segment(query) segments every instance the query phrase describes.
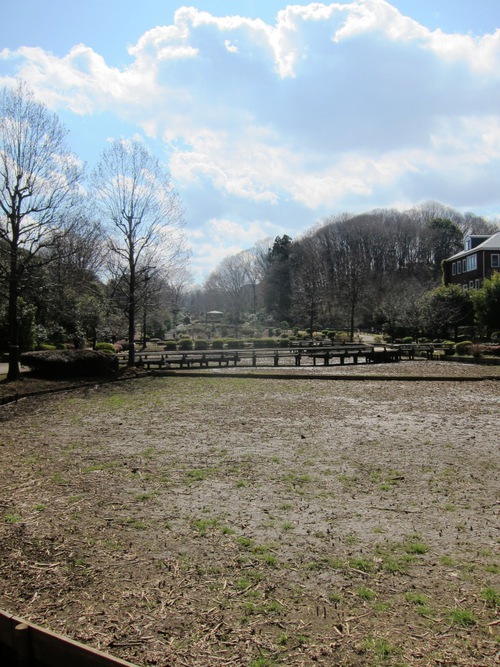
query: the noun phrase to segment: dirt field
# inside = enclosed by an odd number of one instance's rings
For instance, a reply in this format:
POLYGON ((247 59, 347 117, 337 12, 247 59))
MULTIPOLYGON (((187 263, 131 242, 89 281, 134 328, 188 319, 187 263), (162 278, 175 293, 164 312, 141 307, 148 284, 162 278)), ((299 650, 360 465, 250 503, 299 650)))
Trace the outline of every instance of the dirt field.
POLYGON ((150 377, 25 399, 0 407, 0 608, 140 665, 205 667, 232 666, 492 667, 500 665, 499 460, 500 369, 419 360, 391 365, 300 369, 300 379, 253 377, 238 377, 237 372, 150 377), (341 373, 347 379, 328 381, 320 377, 341 373), (408 381, 406 377, 428 375, 428 381, 408 381))

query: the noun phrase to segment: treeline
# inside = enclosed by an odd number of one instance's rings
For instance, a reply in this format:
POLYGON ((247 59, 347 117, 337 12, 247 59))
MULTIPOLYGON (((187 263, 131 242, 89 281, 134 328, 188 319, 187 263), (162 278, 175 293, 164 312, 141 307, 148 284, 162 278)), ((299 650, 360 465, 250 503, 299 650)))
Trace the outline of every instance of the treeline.
POLYGON ((134 363, 134 340, 141 327, 144 335, 161 308, 176 310, 180 292, 187 280, 182 208, 168 172, 141 142, 118 140, 109 144, 92 170, 87 174, 81 161, 66 146, 66 131, 58 117, 37 101, 24 84, 20 81, 16 88, 4 88, 0 93, 0 352, 8 352, 9 367, 8 380, 19 377, 19 353, 35 346, 73 344, 77 346, 101 339, 126 338, 130 365, 134 363))
MULTIPOLYGON (((491 234, 498 231, 498 225, 472 213, 464 214, 435 202, 428 202, 406 212, 386 208, 359 215, 342 214, 328 218, 299 238, 293 239, 287 235, 262 242, 248 250, 226 259, 212 272, 202 289, 192 295, 192 308, 200 310, 223 310, 235 324, 243 320, 245 313, 252 312, 268 323, 275 325, 285 322, 313 331, 325 328, 348 330, 352 336, 356 328, 384 330, 394 336, 402 334, 416 335, 424 330, 435 336, 447 334, 449 329, 473 323, 473 308, 469 295, 456 295, 446 312, 443 307, 441 261, 463 249, 464 237, 469 234, 491 234), (463 299, 469 302, 466 308, 463 299)), ((455 294, 456 290, 447 287, 446 293, 455 294)))

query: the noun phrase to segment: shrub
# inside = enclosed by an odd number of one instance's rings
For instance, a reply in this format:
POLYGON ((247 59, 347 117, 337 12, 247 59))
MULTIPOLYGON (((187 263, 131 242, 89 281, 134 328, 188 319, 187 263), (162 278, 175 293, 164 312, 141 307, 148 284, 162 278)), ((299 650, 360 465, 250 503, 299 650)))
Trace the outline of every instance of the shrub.
POLYGON ((179 339, 178 346, 179 350, 192 350, 193 348, 193 343, 192 339, 189 338, 179 339))
POLYGON ((500 331, 496 331, 491 334, 491 340, 496 343, 500 343, 500 331))
POLYGON ((276 345, 276 340, 273 338, 267 337, 269 338, 254 338, 253 343, 254 347, 259 348, 275 347, 276 345))
POLYGON ((231 338, 226 340, 226 345, 228 349, 240 349, 244 347, 244 340, 240 339, 231 338))
POLYGON ((402 343, 405 344, 409 344, 413 343, 413 337, 409 336, 402 338, 402 343))
POLYGON ((100 351, 115 354, 116 350, 115 346, 111 343, 105 342, 97 342, 95 348, 96 350, 100 351))
POLYGON ((287 338, 281 338, 279 341, 279 347, 282 348, 286 348, 290 347, 290 340, 287 338))
POLYGON ((202 339, 196 339, 194 345, 194 349, 197 350, 207 350, 208 348, 208 340, 202 339))
POLYGON ((43 351, 51 350, 55 350, 57 349, 55 345, 53 345, 46 343, 43 343, 39 344, 37 349, 43 351))
POLYGON ((44 351, 26 352, 21 355, 21 364, 31 369, 34 374, 52 378, 62 378, 84 376, 101 376, 118 371, 118 358, 106 352, 91 350, 48 350, 44 351))
POLYGON ((220 350, 224 348, 225 341, 223 340, 225 339, 217 338, 219 339, 214 339, 212 342, 212 349, 216 349, 220 350))
POLYGON ((163 348, 167 351, 174 351, 177 349, 177 345, 176 341, 172 340, 169 340, 165 342, 165 347, 163 348))
POLYGON ((455 348, 456 354, 460 356, 460 355, 469 354, 470 352, 470 347, 474 344, 469 340, 465 340, 460 342, 456 343, 455 348))

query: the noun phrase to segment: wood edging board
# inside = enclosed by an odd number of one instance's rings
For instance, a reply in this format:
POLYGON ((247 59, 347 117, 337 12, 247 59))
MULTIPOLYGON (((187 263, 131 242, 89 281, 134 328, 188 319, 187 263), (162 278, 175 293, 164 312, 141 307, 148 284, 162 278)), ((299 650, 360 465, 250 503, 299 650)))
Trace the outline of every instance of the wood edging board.
POLYGON ((57 634, 0 609, 0 662, 3 667, 138 667, 131 663, 109 655, 71 639, 57 634))

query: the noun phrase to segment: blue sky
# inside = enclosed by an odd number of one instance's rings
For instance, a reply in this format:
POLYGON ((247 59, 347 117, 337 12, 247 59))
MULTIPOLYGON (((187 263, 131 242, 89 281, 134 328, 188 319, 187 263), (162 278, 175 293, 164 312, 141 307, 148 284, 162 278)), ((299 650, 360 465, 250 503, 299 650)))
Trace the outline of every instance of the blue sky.
POLYGON ((69 129, 69 146, 92 168, 110 138, 139 137, 169 169, 185 207, 186 230, 193 253, 192 266, 195 279, 201 282, 225 255, 247 248, 262 238, 283 234, 297 237, 328 215, 390 207, 406 208, 431 200, 498 220, 500 213, 500 0, 355 0, 287 5, 286 0, 199 0, 183 4, 172 0, 81 0, 18 0, 3 7, 0 28, 0 85, 9 85, 20 76, 50 108, 56 111, 69 129))

